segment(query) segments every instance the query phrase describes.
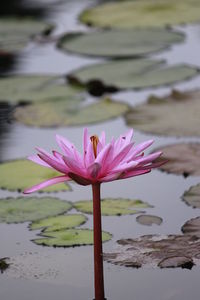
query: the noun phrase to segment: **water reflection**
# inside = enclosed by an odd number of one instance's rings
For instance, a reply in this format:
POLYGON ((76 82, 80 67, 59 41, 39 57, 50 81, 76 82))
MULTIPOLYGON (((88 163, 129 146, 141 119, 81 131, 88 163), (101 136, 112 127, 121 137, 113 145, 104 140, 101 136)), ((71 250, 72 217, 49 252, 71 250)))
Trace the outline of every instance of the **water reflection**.
POLYGON ((16 55, 11 53, 4 52, 0 50, 0 77, 6 74, 7 73, 15 70, 17 66, 19 58, 20 57, 16 55))
POLYGON ((33 2, 21 0, 8 0, 4 1, 1 1, 0 4, 0 16, 18 16, 22 17, 24 16, 37 17, 41 17, 45 15, 45 10, 46 10, 45 6, 39 5, 38 3, 36 4, 33 2))

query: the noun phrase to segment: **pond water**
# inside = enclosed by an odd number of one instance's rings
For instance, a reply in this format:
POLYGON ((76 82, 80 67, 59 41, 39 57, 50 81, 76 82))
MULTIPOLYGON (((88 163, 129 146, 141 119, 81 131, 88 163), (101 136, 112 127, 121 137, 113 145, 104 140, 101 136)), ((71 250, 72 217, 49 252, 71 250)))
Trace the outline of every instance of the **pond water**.
MULTIPOLYGON (((93 246, 88 246, 73 248, 47 248, 35 245, 31 240, 36 237, 37 232, 29 231, 26 224, 0 224, 0 258, 7 257, 14 258, 15 265, 9 270, 0 275, 0 300, 64 300, 93 299, 93 246)), ((112 251, 116 246, 116 241, 121 238, 132 238, 146 234, 181 234, 181 226, 188 220, 199 215, 199 211, 188 206, 180 199, 183 193, 193 185, 199 183, 199 177, 184 177, 165 173, 155 170, 148 175, 102 185, 102 197, 143 199, 154 207, 147 209, 147 213, 159 216, 163 219, 163 223, 159 226, 154 225, 150 227, 140 225, 136 221, 136 216, 103 217, 103 230, 111 232, 113 236, 112 240, 103 244, 104 252, 112 251)), ((117 266, 104 262, 105 292, 107 300, 178 300, 199 299, 199 281, 200 271, 199 266, 194 266, 192 270, 184 269, 164 269, 148 268, 134 269, 117 266)), ((7 122, 6 114, 9 120, 10 108, 3 104, 0 108, 1 119, 0 128, 0 160, 5 161, 11 159, 22 158, 33 153, 36 145, 49 150, 55 145, 54 138, 56 133, 65 136, 72 141, 81 149, 83 127, 62 127, 54 129, 40 129, 33 127, 29 127, 13 122, 7 122)), ((46 42, 35 41, 29 44, 21 54, 15 70, 10 72, 17 74, 67 74, 76 68, 102 61, 102 59, 84 57, 63 52, 56 48, 54 40, 46 42)), ((176 27, 186 34, 186 41, 153 56, 153 57, 166 59, 169 64, 176 63, 188 63, 200 67, 200 24, 176 27)), ((78 16, 83 9, 100 1, 74 0, 76 1, 66 1, 45 17, 56 25, 55 37, 65 32, 93 30, 79 23, 78 16)), ((149 95, 153 93, 159 96, 169 94, 172 86, 142 91, 124 91, 113 94, 112 98, 117 101, 124 101, 133 106, 146 100, 149 95)), ((112 136, 116 137, 127 129, 124 119, 121 117, 102 123, 88 126, 90 132, 99 134, 102 130, 106 131, 108 141, 112 136)), ((135 130, 134 140, 138 143, 144 140, 154 138, 156 147, 177 142, 200 141, 198 138, 178 138, 154 136, 135 130)), ((86 199, 91 199, 91 188, 72 184, 72 192, 61 192, 55 195, 64 200, 76 201, 86 199)), ((174 84, 173 87, 183 91, 195 89, 200 86, 200 75, 185 82, 174 84)), ((0 198, 19 195, 19 193, 0 190, 0 198)), ((87 227, 92 228, 92 218, 88 215, 87 227)), ((87 94, 87 100, 92 103, 97 100, 87 94)))

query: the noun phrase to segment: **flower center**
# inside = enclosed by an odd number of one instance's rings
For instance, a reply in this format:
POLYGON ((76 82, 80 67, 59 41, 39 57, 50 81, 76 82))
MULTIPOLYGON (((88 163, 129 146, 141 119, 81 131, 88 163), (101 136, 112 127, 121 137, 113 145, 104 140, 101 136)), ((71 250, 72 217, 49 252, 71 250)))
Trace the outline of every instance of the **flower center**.
POLYGON ((97 135, 94 135, 90 137, 91 142, 93 146, 93 150, 95 158, 97 157, 97 147, 99 140, 97 135))

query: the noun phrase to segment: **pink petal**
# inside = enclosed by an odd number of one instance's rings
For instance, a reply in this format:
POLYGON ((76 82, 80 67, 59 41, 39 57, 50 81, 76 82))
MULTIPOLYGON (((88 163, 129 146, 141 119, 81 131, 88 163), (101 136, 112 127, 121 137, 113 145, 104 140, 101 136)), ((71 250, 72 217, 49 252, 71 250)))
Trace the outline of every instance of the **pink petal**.
POLYGON ((70 178, 76 182, 77 183, 84 186, 92 184, 91 183, 91 181, 74 173, 69 172, 68 174, 70 178))
POLYGON ((71 155, 73 153, 74 145, 69 141, 63 137, 59 135, 56 135, 56 140, 59 146, 63 151, 66 155, 71 155))
POLYGON ((144 165, 149 163, 153 161, 159 157, 161 156, 162 152, 158 152, 151 154, 136 161, 141 165, 144 165))
POLYGON ((50 166, 38 157, 38 155, 31 155, 33 156, 29 156, 28 159, 33 162, 40 165, 45 167, 52 168, 51 166, 50 166))
POLYGON ((93 146, 91 142, 89 142, 87 148, 84 160, 84 164, 86 168, 89 166, 93 163, 94 163, 95 159, 93 148, 93 146))
POLYGON ((87 152, 87 149, 89 141, 88 129, 86 128, 84 129, 83 140, 83 150, 84 158, 85 160, 85 156, 87 152))
MULTIPOLYGON (((113 168, 119 164, 119 163, 123 161, 133 146, 133 143, 131 143, 122 148, 120 152, 117 153, 116 151, 114 154, 114 158, 112 162, 110 163, 110 167, 109 169, 113 168)), ((115 149, 114 150, 115 152, 115 149)))
POLYGON ((95 163, 88 167, 87 170, 87 171, 91 177, 95 179, 97 178, 99 173, 101 169, 101 165, 100 164, 95 162, 95 163))
POLYGON ((151 169, 147 169, 145 170, 134 170, 126 173, 122 173, 119 179, 124 179, 132 177, 137 176, 148 173, 152 170, 151 169))
POLYGON ((154 140, 150 140, 146 141, 142 143, 141 143, 133 148, 133 151, 130 152, 130 157, 127 158, 127 160, 133 160, 135 156, 139 154, 139 153, 143 151, 151 145, 153 144, 154 140))
POLYGON ((47 156, 46 156, 42 154, 38 154, 38 155, 42 160, 48 164, 53 168, 59 172, 66 174, 69 170, 66 165, 52 159, 47 156))
POLYGON ((70 180, 68 176, 57 176, 59 177, 52 178, 36 185, 32 186, 31 188, 25 189, 23 193, 26 194, 27 194, 37 191, 41 189, 43 189, 51 185, 57 184, 63 182, 70 180))
POLYGON ((131 162, 122 164, 118 166, 112 170, 111 169, 111 173, 122 172, 129 171, 131 169, 135 168, 138 164, 138 162, 137 161, 133 161, 131 162))
POLYGON ((99 139, 100 144, 101 142, 102 147, 104 147, 106 143, 106 140, 105 131, 103 131, 100 136, 99 139))
POLYGON ((111 153, 112 148, 113 148, 111 144, 107 144, 97 156, 95 160, 95 163, 97 163, 102 166, 102 172, 100 173, 104 172, 105 168, 106 170, 108 166, 109 163, 110 165, 110 158, 109 154, 111 153))
POLYGON ((78 175, 82 175, 80 176, 85 177, 86 173, 85 169, 83 169, 83 168, 79 166, 79 162, 78 162, 72 158, 71 157, 63 156, 63 159, 67 166, 68 166, 69 170, 68 172, 70 173, 74 173, 78 175))

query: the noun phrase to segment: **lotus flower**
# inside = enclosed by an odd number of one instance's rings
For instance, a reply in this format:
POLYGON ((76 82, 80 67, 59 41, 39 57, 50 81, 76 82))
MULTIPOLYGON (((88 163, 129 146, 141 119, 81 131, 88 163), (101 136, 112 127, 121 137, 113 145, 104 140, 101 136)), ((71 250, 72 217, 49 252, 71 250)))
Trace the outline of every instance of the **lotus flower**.
POLYGON ((156 152, 145 157, 143 151, 153 143, 153 140, 146 141, 136 146, 132 141, 133 129, 129 130, 126 134, 122 135, 116 140, 113 138, 110 143, 106 144, 105 135, 103 131, 99 138, 95 135, 90 137, 86 128, 83 135, 83 154, 80 154, 73 144, 66 139, 57 135, 56 138, 58 144, 62 151, 62 153, 53 150, 51 155, 42 149, 37 148, 39 154, 35 156, 30 156, 29 159, 36 163, 45 167, 52 168, 63 174, 62 176, 55 177, 25 190, 24 193, 31 193, 57 183, 73 180, 79 184, 84 185, 92 185, 93 197, 94 250, 94 274, 95 296, 95 300, 105 300, 104 293, 103 266, 101 217, 100 192, 100 183, 127 178, 144 174, 150 172, 152 168, 159 167, 161 163, 152 162, 161 155, 161 152, 156 152))
POLYGON ((150 172, 152 168, 158 167, 160 163, 152 162, 156 159, 163 153, 158 151, 145 157, 143 151, 153 143, 153 140, 149 140, 135 146, 132 141, 133 129, 129 130, 126 134, 122 135, 117 139, 112 138, 111 142, 106 144, 105 136, 105 132, 102 132, 99 138, 95 135, 89 136, 87 129, 84 129, 83 140, 83 154, 80 153, 72 143, 63 137, 56 135, 56 141, 63 152, 52 151, 52 154, 47 153, 46 151, 40 148, 36 148, 39 153, 37 155, 28 157, 30 160, 44 167, 52 168, 64 175, 62 175, 45 181, 25 190, 24 193, 31 193, 44 188, 48 186, 71 180, 73 180, 79 184, 84 185, 113 181, 114 180, 123 179, 144 174, 150 172))

